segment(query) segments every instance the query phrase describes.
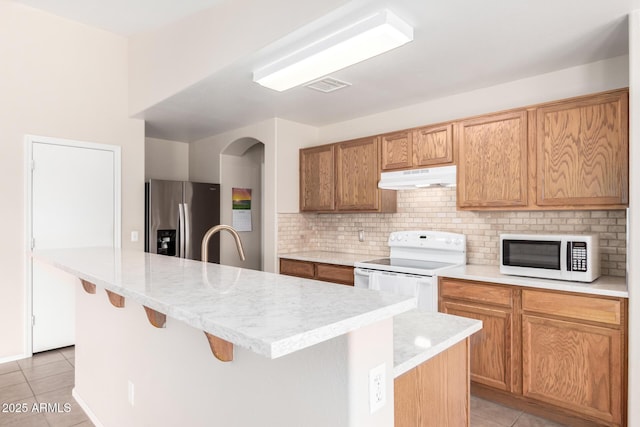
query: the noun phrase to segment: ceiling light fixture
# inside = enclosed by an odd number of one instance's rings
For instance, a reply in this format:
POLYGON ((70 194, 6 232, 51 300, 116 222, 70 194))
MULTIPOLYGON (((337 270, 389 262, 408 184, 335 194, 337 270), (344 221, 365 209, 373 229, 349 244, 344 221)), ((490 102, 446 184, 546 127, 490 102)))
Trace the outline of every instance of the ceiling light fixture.
POLYGON ((263 86, 279 91, 283 91, 329 74, 393 49, 413 40, 413 28, 390 11, 384 10, 332 34, 254 72, 253 80, 263 86))

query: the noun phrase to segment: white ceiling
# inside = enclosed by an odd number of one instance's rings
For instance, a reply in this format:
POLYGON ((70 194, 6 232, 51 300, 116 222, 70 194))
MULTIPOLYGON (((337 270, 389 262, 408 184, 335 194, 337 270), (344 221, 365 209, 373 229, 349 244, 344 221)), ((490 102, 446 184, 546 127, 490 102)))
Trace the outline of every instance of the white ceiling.
POLYGON ((115 33, 126 36, 154 29, 196 12, 210 7, 225 0, 13 0, 16 2, 47 11, 53 14, 64 17, 115 33))
MULTIPOLYGON (((279 117, 316 126, 342 121, 428 100, 626 54, 628 50, 627 13, 640 7, 640 0, 355 0, 352 10, 389 8, 414 26, 414 41, 398 49, 332 74, 336 78, 352 83, 350 87, 326 95, 301 86, 284 92, 276 92, 253 83, 251 77, 252 70, 264 64, 265 52, 257 52, 150 108, 140 115, 146 120, 146 136, 183 141, 191 141, 270 118, 279 117)), ((92 0, 17 0, 23 3, 125 35, 150 30, 214 4, 232 0, 92 0)))

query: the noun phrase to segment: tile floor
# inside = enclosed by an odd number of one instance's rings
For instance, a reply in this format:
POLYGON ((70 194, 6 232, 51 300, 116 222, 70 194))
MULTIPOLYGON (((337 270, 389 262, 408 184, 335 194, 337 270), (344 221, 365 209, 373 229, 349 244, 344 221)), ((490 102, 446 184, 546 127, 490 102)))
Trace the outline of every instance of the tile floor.
MULTIPOLYGON (((93 425, 71 395, 71 391, 74 383, 74 347, 70 347, 37 354, 32 358, 0 364, 0 420, 0 426, 25 427, 92 427, 93 425), (59 411, 32 411, 33 405, 42 403, 53 404, 53 409, 60 408, 59 411), (27 412, 18 413, 5 406, 13 403, 26 404, 27 412), (66 413, 64 404, 69 404, 70 410, 66 413)), ((561 425, 523 412, 472 396, 471 401, 471 427, 561 427, 561 425)))
POLYGON ((71 394, 74 382, 74 347, 67 348, 40 353, 31 358, 0 364, 0 426, 25 427, 94 427, 71 394), (26 412, 17 412, 21 408, 26 408, 26 412))
POLYGON ((524 412, 473 396, 471 396, 471 427, 562 427, 563 425, 524 412))

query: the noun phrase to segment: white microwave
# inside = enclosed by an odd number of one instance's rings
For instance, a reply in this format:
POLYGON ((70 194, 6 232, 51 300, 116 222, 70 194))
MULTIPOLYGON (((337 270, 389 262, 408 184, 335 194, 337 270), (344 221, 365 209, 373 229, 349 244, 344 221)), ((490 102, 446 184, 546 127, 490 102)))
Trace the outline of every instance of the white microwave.
POLYGON ((591 282, 600 276, 600 260, 598 235, 593 234, 579 235, 537 235, 515 234, 501 234, 500 239, 500 272, 504 274, 573 281, 591 282))

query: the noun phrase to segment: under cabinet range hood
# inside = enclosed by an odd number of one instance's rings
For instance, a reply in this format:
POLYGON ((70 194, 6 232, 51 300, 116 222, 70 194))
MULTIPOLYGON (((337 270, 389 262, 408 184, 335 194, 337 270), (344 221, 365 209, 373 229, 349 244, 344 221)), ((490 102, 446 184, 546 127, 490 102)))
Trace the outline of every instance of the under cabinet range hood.
POLYGON ((378 188, 396 190, 422 188, 433 186, 451 187, 456 186, 456 165, 448 166, 418 169, 399 171, 381 173, 381 178, 378 184, 378 188))

